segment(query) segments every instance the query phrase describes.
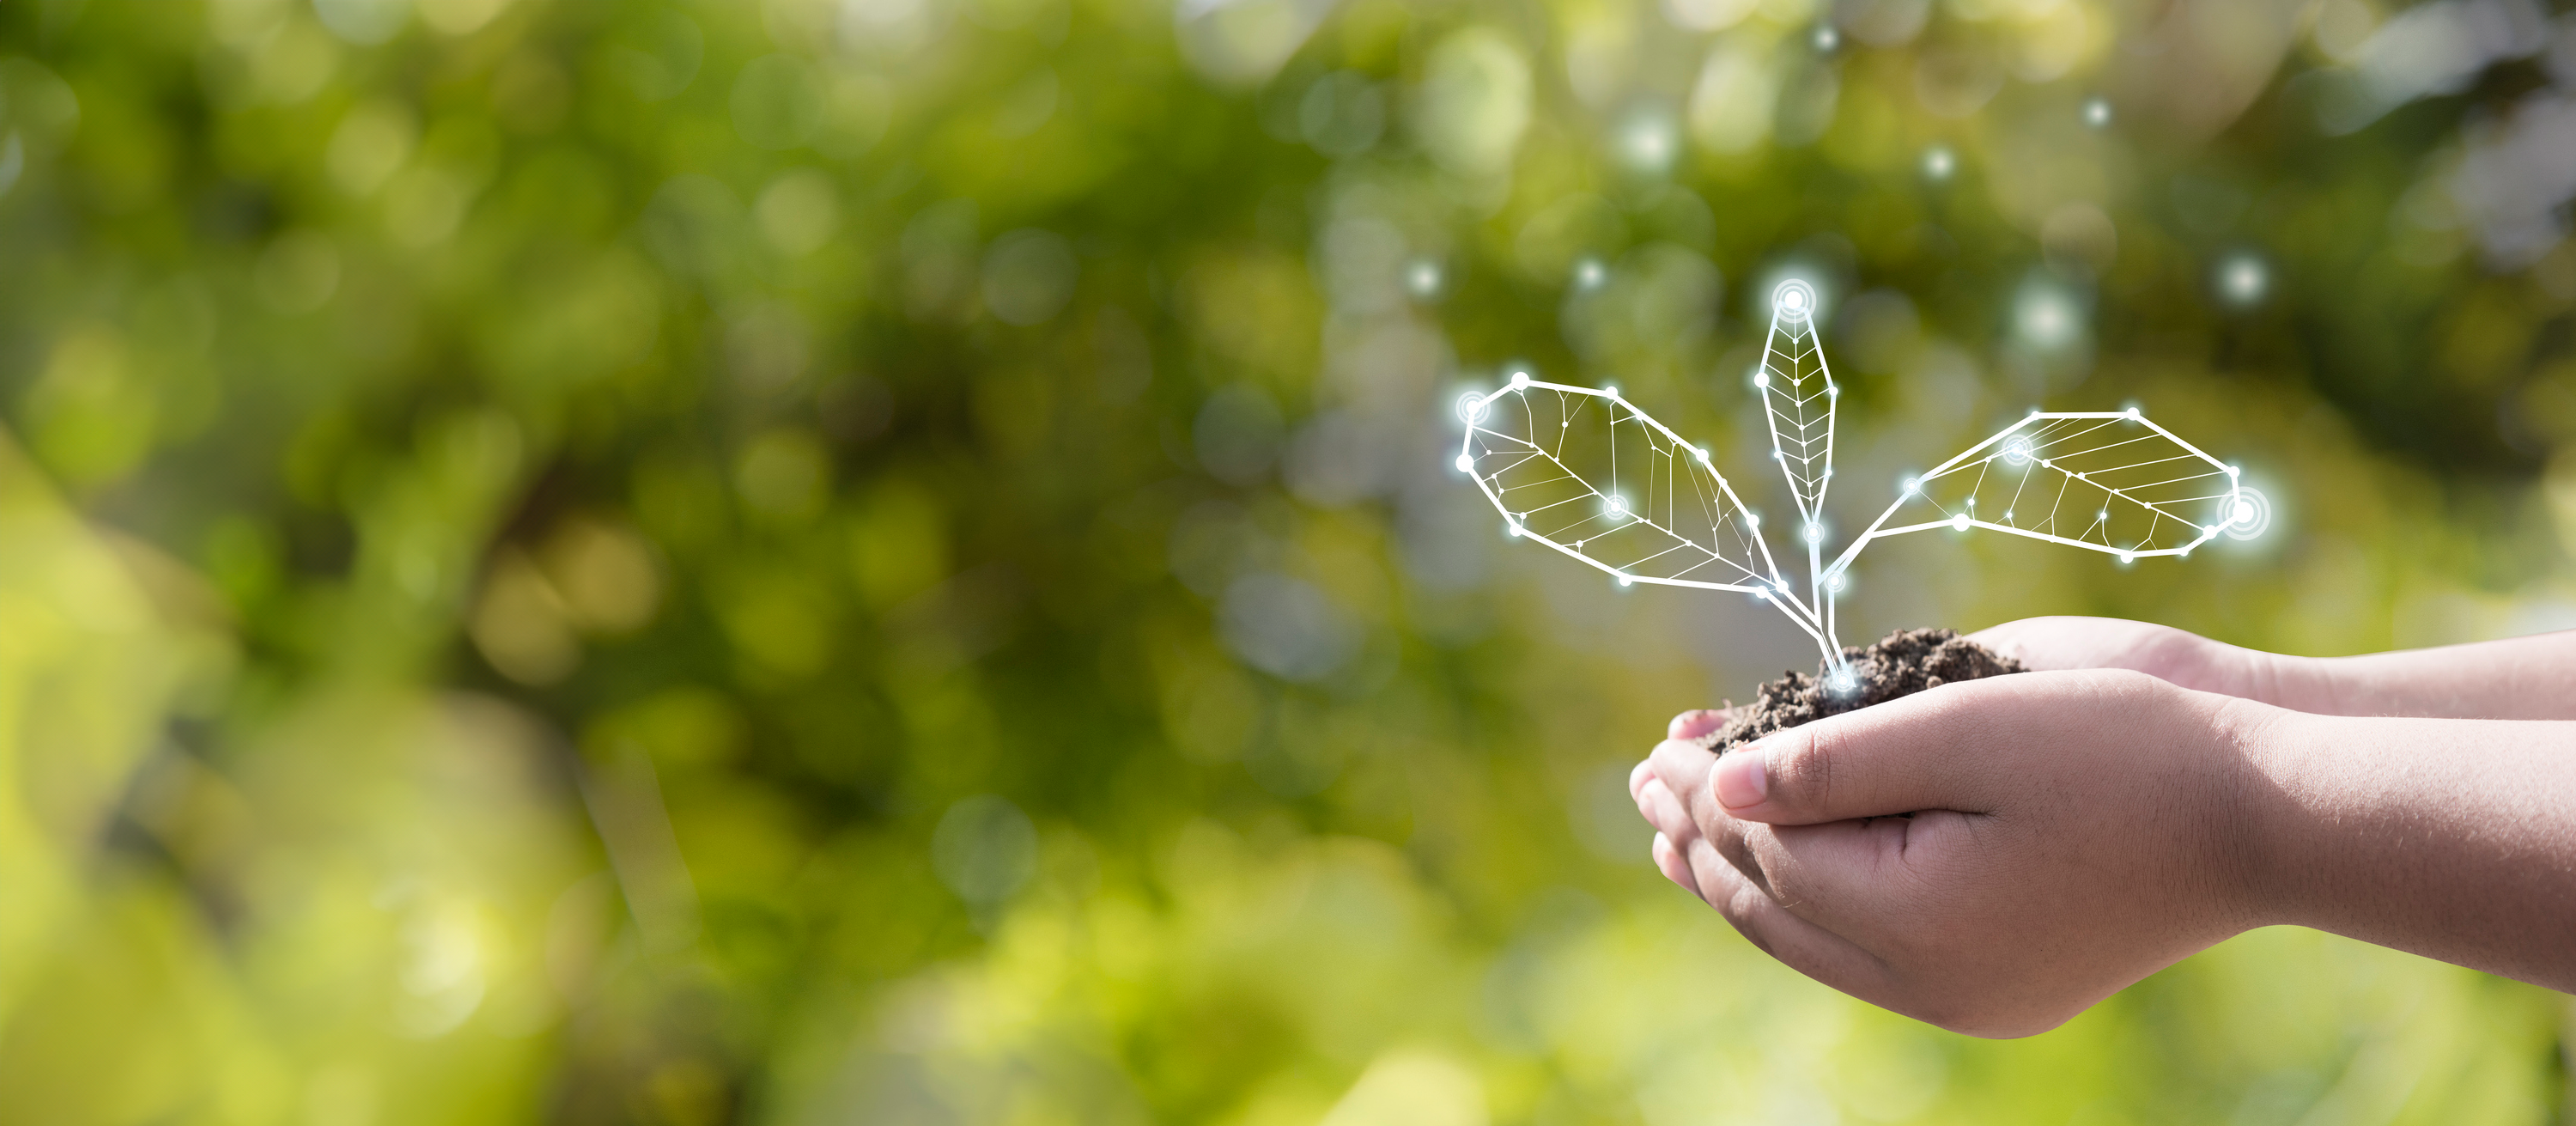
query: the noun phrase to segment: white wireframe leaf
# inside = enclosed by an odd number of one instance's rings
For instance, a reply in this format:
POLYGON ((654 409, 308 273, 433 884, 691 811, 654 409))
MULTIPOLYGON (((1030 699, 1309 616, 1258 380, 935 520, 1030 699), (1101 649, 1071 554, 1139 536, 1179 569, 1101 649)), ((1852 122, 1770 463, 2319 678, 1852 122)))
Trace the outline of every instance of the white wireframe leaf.
POLYGON ((2251 516, 2237 504, 2241 494, 2236 471, 2133 410, 2125 412, 2035 413, 1902 487, 1897 501, 1835 562, 1836 574, 1871 539, 1936 528, 1983 528, 2117 555, 2123 559, 2184 554, 2251 516))
POLYGON ((1758 530, 1759 523, 1706 455, 1610 391, 1515 379, 1515 383, 1465 407, 1469 424, 1459 460, 1504 517, 1512 534, 1535 540, 1628 582, 1743 591, 1768 596, 1779 589, 1779 578, 1758 530))
POLYGON ((1832 473, 1835 403, 1838 395, 1817 336, 1815 318, 1817 299, 1814 289, 1802 280, 1790 280, 1776 288, 1764 362, 1755 380, 1762 391, 1775 459, 1779 463, 1801 515, 1808 522, 1817 522, 1832 473))

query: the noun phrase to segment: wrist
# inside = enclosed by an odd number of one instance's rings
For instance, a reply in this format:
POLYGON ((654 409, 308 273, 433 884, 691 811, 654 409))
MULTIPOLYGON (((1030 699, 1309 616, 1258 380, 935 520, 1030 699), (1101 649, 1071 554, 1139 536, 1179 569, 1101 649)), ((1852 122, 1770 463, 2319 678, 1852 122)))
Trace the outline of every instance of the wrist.
POLYGON ((2229 828, 2219 836, 2229 849, 2226 864, 2238 930, 2306 922, 2310 914, 2306 899, 2321 883, 2311 829, 2300 794, 2315 783, 2306 755, 2320 717, 2285 705, 2240 698, 2221 702, 2213 718, 2213 737, 2220 746, 2222 806, 2229 828))

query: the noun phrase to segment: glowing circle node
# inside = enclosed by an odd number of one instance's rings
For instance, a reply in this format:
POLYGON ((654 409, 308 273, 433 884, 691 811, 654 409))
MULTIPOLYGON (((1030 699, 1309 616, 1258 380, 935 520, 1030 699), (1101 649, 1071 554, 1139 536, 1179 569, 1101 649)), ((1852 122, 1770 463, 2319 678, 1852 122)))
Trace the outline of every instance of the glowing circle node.
POLYGON ((1479 392, 1470 391, 1462 395, 1457 402, 1457 413, 1462 420, 1472 424, 1481 421, 1486 413, 1487 397, 1479 392))
POLYGON ((1470 456, 1462 454, 1455 461, 1456 468, 1462 472, 1472 471, 1473 460, 1470 456))
POLYGON ((1775 289, 1772 303, 1774 312, 1782 321, 1794 324, 1806 321, 1813 315, 1818 303, 1815 288, 1805 280, 1793 278, 1783 282, 1775 289))
POLYGON ((1952 517, 1951 526, 1956 530, 1966 531, 1970 525, 1970 518, 1964 514, 1952 517))
POLYGON ((2272 518, 2272 506, 2265 494, 2249 486, 2239 486, 2237 496, 2225 509, 2223 525, 2226 534, 2231 538, 2241 541, 2256 539, 2267 530, 2272 518))

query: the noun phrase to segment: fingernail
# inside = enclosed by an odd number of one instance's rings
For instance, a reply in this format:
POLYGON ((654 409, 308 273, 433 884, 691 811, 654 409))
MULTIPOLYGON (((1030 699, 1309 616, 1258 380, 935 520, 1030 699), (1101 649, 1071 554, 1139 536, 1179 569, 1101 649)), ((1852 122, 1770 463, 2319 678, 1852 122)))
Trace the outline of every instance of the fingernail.
POLYGON ((1712 774, 1712 786, 1719 803, 1730 810, 1747 808, 1762 803, 1767 793, 1767 750, 1758 742, 1719 757, 1712 774))

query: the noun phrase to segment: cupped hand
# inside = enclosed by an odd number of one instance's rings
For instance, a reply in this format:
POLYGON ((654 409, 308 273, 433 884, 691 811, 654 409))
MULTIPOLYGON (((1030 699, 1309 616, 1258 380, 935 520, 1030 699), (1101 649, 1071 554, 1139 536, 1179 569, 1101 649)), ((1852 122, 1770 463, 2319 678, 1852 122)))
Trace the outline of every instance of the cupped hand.
POLYGON ((2281 672, 2275 655, 2233 646, 2163 625, 2119 619, 2071 616, 2044 616, 2008 622, 1969 635, 1969 639, 2016 659, 2034 672, 2100 668, 2135 670, 2186 688, 2275 703, 2281 672))
POLYGON ((1641 812, 1656 826, 1655 860, 1666 875, 1703 898, 1760 948, 1807 975, 1862 999, 1963 1033, 2022 1036, 2053 1028, 2103 997, 2197 950, 2259 923, 2246 856, 2250 838, 2231 811, 2248 780, 2238 703, 2131 670, 2047 671, 1950 685, 1779 733, 1720 759, 1689 740, 1722 716, 1688 712, 1631 778, 1641 812))

